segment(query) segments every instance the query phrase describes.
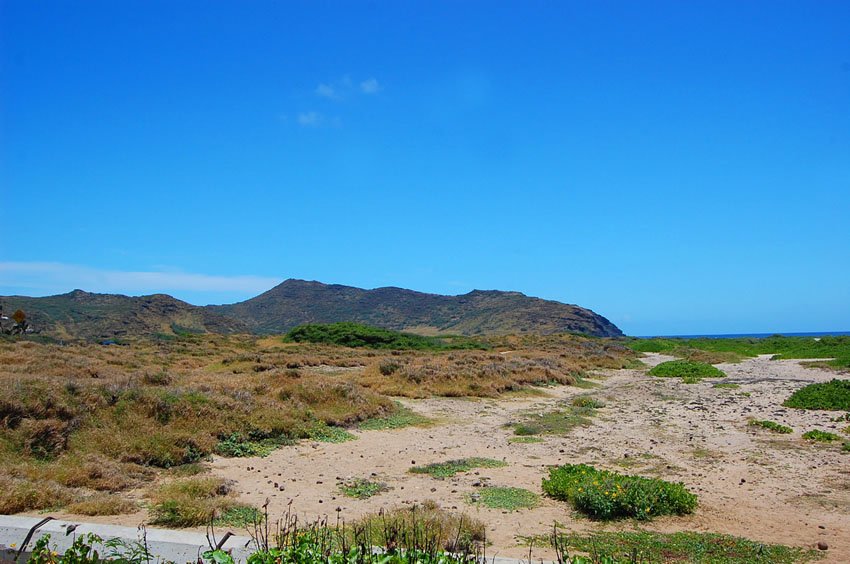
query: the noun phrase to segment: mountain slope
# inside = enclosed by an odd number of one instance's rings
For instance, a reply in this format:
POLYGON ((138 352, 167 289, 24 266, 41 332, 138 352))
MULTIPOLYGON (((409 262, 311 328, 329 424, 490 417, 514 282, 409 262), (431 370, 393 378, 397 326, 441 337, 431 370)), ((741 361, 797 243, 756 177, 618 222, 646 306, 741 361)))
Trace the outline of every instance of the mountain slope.
POLYGON ((207 307, 210 311, 236 319, 244 323, 253 331, 261 333, 281 333, 303 323, 350 321, 391 329, 428 333, 488 334, 577 332, 600 336, 622 336, 622 332, 608 320, 585 308, 526 296, 518 292, 484 291, 476 290, 464 295, 452 296, 430 294, 392 287, 369 290, 340 285, 328 285, 317 282, 290 279, 258 296, 235 304, 207 307))
POLYGON ((176 332, 217 333, 247 332, 248 328, 241 322, 218 314, 205 308, 192 305, 163 294, 135 297, 113 294, 98 294, 75 290, 66 294, 38 298, 19 296, 0 297, 4 315, 9 315, 17 309, 24 310, 31 326, 40 333, 59 338, 96 340, 127 336, 149 335, 157 333, 172 334, 176 332))

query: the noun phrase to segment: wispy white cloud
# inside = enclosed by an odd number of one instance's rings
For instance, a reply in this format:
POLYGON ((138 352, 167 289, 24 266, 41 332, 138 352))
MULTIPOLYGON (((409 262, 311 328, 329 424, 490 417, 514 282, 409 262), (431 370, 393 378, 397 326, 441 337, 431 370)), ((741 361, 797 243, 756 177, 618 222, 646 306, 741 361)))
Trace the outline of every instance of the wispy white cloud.
POLYGON ((300 125, 308 127, 314 127, 318 126, 322 124, 324 120, 324 116, 320 113, 315 111, 310 111, 308 112, 302 112, 297 115, 297 121, 300 125))
POLYGON ((341 127, 342 121, 339 117, 333 116, 327 116, 319 112, 313 111, 309 111, 307 112, 302 112, 297 115, 297 123, 303 127, 312 127, 316 128, 323 127, 341 127))
POLYGON ((39 295, 63 293, 77 288, 94 292, 136 294, 186 292, 207 293, 233 293, 253 295, 268 290, 281 281, 275 278, 244 275, 228 276, 166 271, 122 271, 99 269, 77 265, 49 262, 0 262, 0 294, 24 291, 39 295))
POLYGON ((371 77, 355 83, 348 74, 340 79, 321 83, 314 90, 315 95, 319 97, 336 101, 340 101, 351 97, 358 94, 364 94, 369 95, 378 93, 382 90, 382 86, 376 78, 371 77))
POLYGON ((336 100, 340 99, 341 97, 337 89, 330 85, 324 83, 320 83, 315 90, 316 95, 320 97, 336 100))
POLYGON ((360 89, 363 93, 368 94, 376 94, 381 90, 381 86, 378 81, 374 78, 370 78, 365 80, 360 83, 360 89))

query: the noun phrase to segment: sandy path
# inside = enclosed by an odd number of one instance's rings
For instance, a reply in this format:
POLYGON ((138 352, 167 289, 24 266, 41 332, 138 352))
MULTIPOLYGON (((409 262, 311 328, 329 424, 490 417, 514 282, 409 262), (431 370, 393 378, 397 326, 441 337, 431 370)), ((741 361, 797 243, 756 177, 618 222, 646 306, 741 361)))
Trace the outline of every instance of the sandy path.
MULTIPOLYGON (((486 521, 493 552, 505 556, 524 556, 527 550, 517 543, 516 536, 546 533, 555 520, 574 530, 593 530, 603 526, 575 516, 565 504, 544 499, 538 508, 510 513, 467 505, 465 495, 475 491, 474 483, 488 477, 491 485, 518 486, 538 492, 548 464, 585 462, 612 469, 682 481, 700 496, 700 507, 693 516, 657 519, 645 527, 662 531, 691 530, 730 533, 762 541, 804 546, 826 541, 829 545, 827 561, 850 562, 850 458, 833 447, 809 445, 799 436, 812 428, 836 431, 840 424, 829 422, 837 413, 790 410, 780 405, 795 388, 834 377, 830 372, 803 368, 796 361, 772 361, 762 357, 735 364, 719 365, 741 389, 714 389, 711 381, 688 385, 677 380, 648 377, 643 371, 625 370, 605 372, 598 388, 589 391, 571 387, 553 388, 550 397, 475 401, 443 398, 403 402, 418 412, 442 421, 437 427, 357 432, 358 440, 340 444, 310 443, 279 450, 266 458, 213 460, 213 473, 236 481, 242 501, 258 505, 269 497, 271 514, 282 514, 291 499, 295 510, 309 518, 333 514, 338 506, 346 520, 386 507, 432 499, 445 508, 464 510, 486 521), (509 444, 510 431, 502 426, 526 409, 548 410, 562 399, 589 392, 607 403, 591 426, 574 430, 568 437, 550 437, 538 444, 509 444), (482 470, 443 480, 406 472, 412 466, 470 456, 482 456, 507 460, 508 467, 482 470), (393 490, 366 500, 353 500, 337 493, 338 480, 350 477, 373 478, 387 483, 393 490), (779 435, 745 426, 750 417, 777 421, 795 428, 793 435, 779 435)), ((629 529, 635 524, 622 521, 608 529, 629 529)), ((654 365, 668 357, 649 355, 647 364, 654 365)))

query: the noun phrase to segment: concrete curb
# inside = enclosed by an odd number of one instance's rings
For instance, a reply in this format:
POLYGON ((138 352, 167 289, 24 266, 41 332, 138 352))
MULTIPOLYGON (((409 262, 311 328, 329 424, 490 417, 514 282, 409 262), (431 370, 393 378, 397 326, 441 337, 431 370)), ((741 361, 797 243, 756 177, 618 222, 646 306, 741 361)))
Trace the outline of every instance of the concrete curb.
MULTIPOLYGON (((93 532, 105 541, 117 538, 129 544, 142 540, 142 532, 135 528, 110 525, 51 520, 39 527, 27 545, 26 551, 32 548, 37 540, 45 535, 50 534, 50 547, 60 553, 69 548, 77 536, 93 532), (65 534, 69 525, 77 525, 71 534, 65 534)), ((197 562, 200 555, 210 549, 206 536, 200 533, 175 530, 146 528, 147 548, 158 561, 185 562, 197 562)), ((37 517, 15 516, 0 515, 0 558, 6 561, 14 561, 15 555, 31 528, 42 520, 37 517)), ((252 540, 249 536, 233 536, 228 538, 221 548, 231 552, 236 562, 245 562, 252 551, 252 540)), ((104 555, 104 547, 97 546, 97 551, 104 555)), ((216 540, 222 539, 226 531, 221 531, 216 540)))
MULTIPOLYGON (((51 520, 38 527, 22 553, 21 560, 25 562, 30 550, 41 537, 50 534, 50 548, 62 554, 78 536, 93 533, 104 540, 119 539, 130 545, 142 540, 142 531, 137 528, 56 520, 51 520), (66 530, 69 526, 77 526, 69 535, 66 530)), ((205 534, 187 531, 151 528, 146 528, 147 547, 156 562, 197 563, 201 553, 211 549, 205 534)), ((43 519, 38 517, 0 515, 0 562, 15 562, 16 555, 31 529, 43 519)), ((237 563, 244 563, 256 548, 251 537, 232 535, 222 544, 222 549, 230 552, 237 563)), ((525 560, 497 557, 487 557, 486 564, 528 564, 525 560)), ((227 532, 223 530, 216 537, 216 542, 220 542, 227 532)), ((105 552, 104 546, 96 545, 98 551, 102 556, 105 552)), ((546 561, 535 560, 533 564, 553 564, 546 561)))

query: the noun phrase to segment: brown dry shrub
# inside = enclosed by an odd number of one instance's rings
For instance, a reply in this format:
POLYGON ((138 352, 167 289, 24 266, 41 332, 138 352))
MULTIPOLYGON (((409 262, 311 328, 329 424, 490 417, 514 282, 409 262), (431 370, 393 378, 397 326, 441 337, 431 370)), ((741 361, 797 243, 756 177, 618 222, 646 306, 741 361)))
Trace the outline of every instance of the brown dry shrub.
POLYGON ((104 494, 98 494, 88 498, 72 503, 65 508, 69 513, 90 516, 106 516, 132 513, 138 510, 138 505, 133 502, 116 495, 104 494))
POLYGON ((36 482, 0 476, 0 514, 13 514, 31 510, 40 510, 61 507, 75 500, 75 496, 72 491, 53 482, 48 481, 36 482))

